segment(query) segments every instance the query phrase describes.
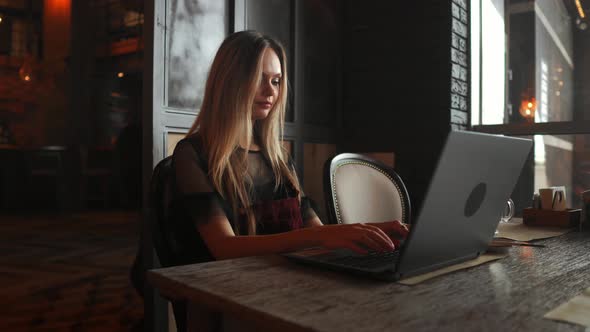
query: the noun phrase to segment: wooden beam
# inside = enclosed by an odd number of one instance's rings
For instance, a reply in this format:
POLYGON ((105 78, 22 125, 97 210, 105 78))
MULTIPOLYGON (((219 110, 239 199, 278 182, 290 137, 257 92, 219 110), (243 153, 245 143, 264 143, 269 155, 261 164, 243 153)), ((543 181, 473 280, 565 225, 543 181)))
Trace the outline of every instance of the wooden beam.
POLYGON ((509 124, 487 125, 477 125, 472 127, 472 130, 479 132, 494 134, 500 134, 514 136, 548 135, 569 135, 590 134, 590 121, 586 120, 584 121, 550 122, 546 123, 519 123, 509 124))

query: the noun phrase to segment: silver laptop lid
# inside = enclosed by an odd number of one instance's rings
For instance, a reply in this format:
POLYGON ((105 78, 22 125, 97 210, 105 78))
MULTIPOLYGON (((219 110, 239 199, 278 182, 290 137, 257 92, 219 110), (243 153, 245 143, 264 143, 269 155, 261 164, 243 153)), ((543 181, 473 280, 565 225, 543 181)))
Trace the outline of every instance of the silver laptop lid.
POLYGON ((413 224, 411 233, 402 252, 397 272, 403 275, 411 275, 472 257, 484 252, 492 238, 505 205, 513 190, 532 146, 532 140, 471 132, 455 131, 449 134, 430 184, 418 218, 413 224))

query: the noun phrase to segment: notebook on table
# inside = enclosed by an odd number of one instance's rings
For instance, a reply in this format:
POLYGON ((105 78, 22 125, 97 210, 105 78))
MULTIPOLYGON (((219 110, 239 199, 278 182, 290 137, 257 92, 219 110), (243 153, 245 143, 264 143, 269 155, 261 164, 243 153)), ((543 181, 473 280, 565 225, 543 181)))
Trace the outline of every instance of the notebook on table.
POLYGON ((410 234, 399 249, 391 252, 362 255, 347 249, 331 249, 315 248, 284 254, 288 258, 303 263, 329 269, 343 271, 393 281, 406 277, 427 272, 475 258, 486 251, 493 236, 506 202, 510 196, 532 147, 532 140, 463 131, 454 131, 449 134, 428 189, 418 217, 412 224, 410 234))

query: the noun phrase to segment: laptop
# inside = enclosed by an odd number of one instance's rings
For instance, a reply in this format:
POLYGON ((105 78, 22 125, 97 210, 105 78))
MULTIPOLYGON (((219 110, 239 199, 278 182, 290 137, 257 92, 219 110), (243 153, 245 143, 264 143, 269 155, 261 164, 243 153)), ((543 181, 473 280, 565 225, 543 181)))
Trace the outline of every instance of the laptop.
POLYGON ((347 249, 333 249, 315 248, 284 254, 284 256, 301 263, 393 281, 410 276, 420 274, 475 258, 486 251, 493 236, 503 210, 513 190, 532 147, 532 140, 464 131, 452 131, 448 136, 429 186, 418 217, 411 225, 410 233, 400 248, 391 252, 362 255, 347 249))

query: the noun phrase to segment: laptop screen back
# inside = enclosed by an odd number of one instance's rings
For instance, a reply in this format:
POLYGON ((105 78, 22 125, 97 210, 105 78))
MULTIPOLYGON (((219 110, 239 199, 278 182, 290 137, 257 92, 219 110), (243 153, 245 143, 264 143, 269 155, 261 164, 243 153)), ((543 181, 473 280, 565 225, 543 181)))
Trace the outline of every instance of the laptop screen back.
POLYGON ((398 271, 402 276, 415 274, 476 256, 486 250, 492 238, 505 205, 513 190, 532 146, 531 140, 470 132, 455 131, 450 133, 445 144, 418 217, 413 224, 411 233, 402 252, 398 271))

